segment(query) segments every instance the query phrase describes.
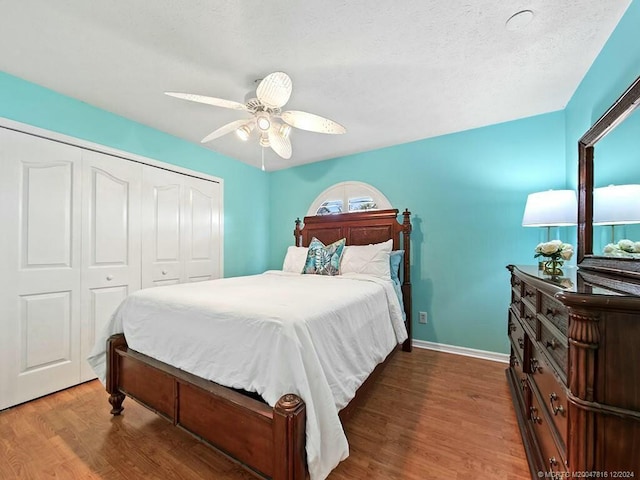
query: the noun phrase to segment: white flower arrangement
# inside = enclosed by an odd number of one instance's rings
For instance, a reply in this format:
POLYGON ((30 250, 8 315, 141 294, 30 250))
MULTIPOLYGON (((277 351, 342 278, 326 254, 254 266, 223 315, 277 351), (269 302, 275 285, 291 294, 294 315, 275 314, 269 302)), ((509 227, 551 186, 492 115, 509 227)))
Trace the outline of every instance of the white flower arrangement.
POLYGON ((610 243, 605 246, 602 252, 607 256, 625 257, 636 258, 640 257, 640 242, 634 242, 627 239, 623 239, 616 243, 610 243))
POLYGON ((570 260, 574 252, 572 244, 564 243, 559 240, 551 240, 553 241, 538 244, 535 249, 535 253, 534 258, 545 257, 560 263, 564 260, 570 260))

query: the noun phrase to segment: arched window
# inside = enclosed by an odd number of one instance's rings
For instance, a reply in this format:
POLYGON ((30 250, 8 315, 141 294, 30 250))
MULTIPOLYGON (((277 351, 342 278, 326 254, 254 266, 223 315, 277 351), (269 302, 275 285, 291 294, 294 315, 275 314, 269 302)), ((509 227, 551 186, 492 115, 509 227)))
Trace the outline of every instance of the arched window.
POLYGON ((314 201, 307 212, 307 216, 323 215, 339 213, 355 212, 359 211, 368 210, 390 209, 392 206, 386 197, 378 190, 372 186, 363 182, 351 181, 336 184, 323 191, 314 201))

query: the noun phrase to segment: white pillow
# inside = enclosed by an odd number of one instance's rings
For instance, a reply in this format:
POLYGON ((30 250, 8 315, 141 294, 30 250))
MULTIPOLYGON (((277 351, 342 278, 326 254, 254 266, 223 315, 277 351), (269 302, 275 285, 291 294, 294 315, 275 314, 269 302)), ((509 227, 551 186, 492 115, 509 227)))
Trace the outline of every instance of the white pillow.
POLYGON ((391 239, 385 242, 361 246, 350 245, 345 247, 341 261, 340 270, 340 274, 357 273, 366 274, 388 279, 390 279, 390 253, 394 242, 391 239))
POLYGON ((302 273, 307 258, 308 248, 306 247, 289 246, 284 260, 282 270, 285 272, 302 273))

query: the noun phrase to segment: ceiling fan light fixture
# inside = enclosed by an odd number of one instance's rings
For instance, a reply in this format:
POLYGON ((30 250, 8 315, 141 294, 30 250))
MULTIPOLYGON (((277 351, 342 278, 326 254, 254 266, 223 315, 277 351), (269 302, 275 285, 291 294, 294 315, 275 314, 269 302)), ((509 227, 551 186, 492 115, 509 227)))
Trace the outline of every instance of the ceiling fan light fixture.
POLYGON ((269 116, 269 115, 262 113, 264 114, 258 114, 256 118, 256 122, 257 126, 261 131, 265 132, 269 130, 271 126, 271 122, 269 116))
POLYGON ((247 141, 249 138, 252 130, 251 126, 247 125, 242 126, 236 130, 236 135, 243 141, 247 141))
POLYGON ((289 138, 289 136, 291 132, 291 126, 290 126, 286 124, 282 124, 279 128, 279 134, 284 138, 289 138))

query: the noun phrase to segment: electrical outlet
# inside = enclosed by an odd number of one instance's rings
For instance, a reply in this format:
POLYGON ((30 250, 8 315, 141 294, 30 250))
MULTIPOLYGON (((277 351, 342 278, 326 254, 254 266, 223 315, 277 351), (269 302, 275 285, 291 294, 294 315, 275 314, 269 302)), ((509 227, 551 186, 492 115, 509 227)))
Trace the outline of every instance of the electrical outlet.
POLYGON ((419 312, 419 323, 422 324, 427 324, 427 312, 419 312))

